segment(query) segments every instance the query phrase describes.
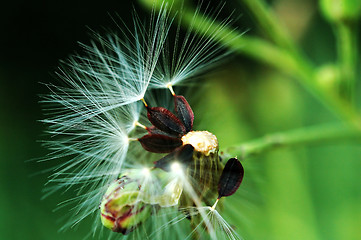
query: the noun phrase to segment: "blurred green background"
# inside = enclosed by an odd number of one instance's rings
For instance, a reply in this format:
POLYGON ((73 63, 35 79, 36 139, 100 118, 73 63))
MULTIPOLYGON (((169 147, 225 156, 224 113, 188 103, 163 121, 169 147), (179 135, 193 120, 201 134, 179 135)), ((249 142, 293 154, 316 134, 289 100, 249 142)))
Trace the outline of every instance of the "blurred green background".
MULTIPOLYGON (((90 218, 74 230, 57 233, 62 224, 61 220, 67 209, 53 212, 60 200, 70 197, 65 194, 41 200, 43 186, 49 174, 43 172, 55 165, 51 162, 37 163, 36 159, 44 156, 48 151, 41 147, 40 141, 48 137, 42 133, 45 128, 38 120, 43 119, 38 96, 48 91, 41 83, 57 83, 54 75, 60 59, 64 59, 72 53, 82 51, 77 42, 90 43, 88 28, 101 32, 106 32, 103 27, 115 30, 116 26, 109 15, 119 14, 125 22, 131 24, 133 6, 144 20, 149 16, 148 11, 133 1, 24 1, 14 0, 1 7, 0 22, 1 35, 0 42, 0 233, 0 239, 81 239, 89 232, 90 218)), ((361 240, 361 148, 359 142, 346 141, 292 148, 278 149, 244 161, 246 172, 244 182, 237 194, 226 201, 224 216, 245 239, 292 239, 361 240)), ((211 75, 205 76, 198 95, 189 101, 196 111, 196 126, 216 134, 222 147, 244 142, 270 133, 338 120, 292 78, 244 56, 234 54, 228 59, 211 75)), ((335 39, 331 26, 320 16, 317 0, 278 0, 272 2, 276 14, 295 40, 315 64, 321 65, 336 61, 335 39)), ((228 1, 219 18, 227 17, 235 8, 233 25, 250 36, 264 36, 263 32, 259 31, 253 18, 239 1, 228 1)), ((211 1, 211 6, 217 6, 219 1, 211 1)), ((361 87, 357 84, 358 93, 361 87)))

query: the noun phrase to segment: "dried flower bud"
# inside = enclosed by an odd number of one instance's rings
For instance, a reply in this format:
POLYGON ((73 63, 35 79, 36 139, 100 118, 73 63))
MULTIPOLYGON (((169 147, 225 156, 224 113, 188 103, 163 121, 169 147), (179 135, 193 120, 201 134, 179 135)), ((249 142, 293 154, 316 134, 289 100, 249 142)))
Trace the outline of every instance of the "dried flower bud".
MULTIPOLYGON (((205 201, 207 205, 211 202, 207 202, 217 197, 217 186, 223 166, 219 160, 218 149, 218 141, 215 135, 207 131, 191 131, 182 137, 183 145, 191 145, 194 149, 192 159, 187 165, 187 169, 186 172, 189 179, 191 178, 192 186, 199 199, 205 201)), ((193 201, 188 195, 182 195, 180 207, 188 207, 194 205, 193 201)))

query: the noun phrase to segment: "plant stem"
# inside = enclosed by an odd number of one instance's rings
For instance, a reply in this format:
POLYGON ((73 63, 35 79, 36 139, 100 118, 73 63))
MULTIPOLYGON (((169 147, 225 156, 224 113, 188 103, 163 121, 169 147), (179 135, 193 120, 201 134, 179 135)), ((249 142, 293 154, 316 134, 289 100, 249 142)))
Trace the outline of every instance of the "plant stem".
POLYGON ((225 154, 236 155, 241 159, 244 159, 274 149, 281 147, 286 147, 307 145, 322 144, 330 142, 334 142, 351 139, 357 139, 361 140, 361 133, 356 129, 342 123, 336 123, 332 124, 320 125, 282 132, 271 134, 252 141, 229 147, 225 150, 225 154))
POLYGON ((356 79, 357 56, 358 52, 357 45, 358 45, 357 38, 357 25, 352 22, 340 22, 335 25, 335 30, 337 38, 338 56, 339 73, 340 79, 339 78, 340 83, 339 88, 340 92, 340 96, 344 98, 347 101, 354 103, 354 94, 356 79))
POLYGON ((306 88, 310 92, 330 110, 340 117, 356 127, 361 131, 361 120, 358 114, 353 107, 353 92, 355 88, 357 53, 357 37, 355 24, 342 22, 336 28, 339 37, 338 41, 340 64, 341 85, 340 88, 341 92, 339 95, 330 93, 321 88, 317 83, 314 70, 315 68, 299 50, 293 40, 284 29, 272 10, 267 5, 264 0, 238 0, 246 5, 258 22, 260 26, 278 46, 289 51, 290 58, 293 58, 294 63, 298 68, 298 72, 294 74, 306 88))
POLYGON ((258 22, 263 31, 279 46, 286 49, 293 51, 296 49, 294 42, 286 31, 284 31, 284 28, 268 5, 262 0, 238 0, 243 4, 251 11, 258 22))
POLYGON ((253 16, 258 22, 260 27, 273 41, 280 49, 287 53, 293 61, 295 66, 296 66, 296 70, 293 75, 296 76, 300 76, 305 80, 307 86, 312 88, 319 87, 317 86, 310 86, 310 84, 315 84, 314 77, 314 67, 310 61, 300 52, 296 44, 272 10, 267 4, 264 0, 238 0, 241 2, 252 12, 253 16))

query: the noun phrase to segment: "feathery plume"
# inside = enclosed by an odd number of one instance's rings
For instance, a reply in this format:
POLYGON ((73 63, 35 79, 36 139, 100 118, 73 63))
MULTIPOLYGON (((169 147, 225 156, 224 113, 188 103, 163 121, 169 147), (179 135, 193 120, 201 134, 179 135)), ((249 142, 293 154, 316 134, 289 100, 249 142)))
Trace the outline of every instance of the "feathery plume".
MULTIPOLYGON (((189 28, 182 42, 178 39, 180 30, 178 25, 175 42, 172 49, 169 44, 172 40, 169 33, 173 19, 170 15, 170 6, 163 2, 158 14, 153 13, 149 25, 142 24, 138 16, 134 17, 134 29, 121 32, 122 36, 111 34, 104 37, 97 34, 90 46, 82 45, 85 51, 85 55, 76 55, 64 62, 58 73, 64 86, 47 85, 52 93, 43 98, 49 117, 42 121, 49 125, 48 132, 52 139, 44 144, 52 151, 45 160, 62 160, 60 164, 54 168, 47 186, 47 195, 59 191, 73 191, 75 197, 62 203, 62 206, 71 206, 73 213, 64 228, 74 226, 89 216, 98 216, 92 227, 93 232, 100 228, 100 223, 115 232, 124 234, 135 239, 143 234, 164 237, 167 233, 155 230, 161 226, 172 225, 188 218, 192 230, 178 239, 202 237, 204 233, 212 239, 217 239, 218 229, 222 229, 228 236, 236 236, 233 231, 214 208, 221 196, 217 198, 217 186, 223 167, 218 155, 218 139, 210 132, 193 130, 195 116, 191 107, 185 97, 176 94, 173 87, 200 73, 217 61, 222 55, 220 46, 205 34, 198 36, 192 34, 193 27, 189 28), (168 88, 173 99, 171 103, 161 104, 169 107, 158 107, 153 100, 155 88, 168 88), (162 158, 153 153, 168 153, 162 158), (218 199, 215 204, 210 207, 212 201, 218 199)), ((229 186, 228 179, 233 178, 232 169, 227 168, 227 186, 234 192, 240 186, 229 186)), ((221 33, 223 29, 209 29, 214 36, 221 33)), ((221 23, 221 28, 227 25, 228 20, 221 23)))

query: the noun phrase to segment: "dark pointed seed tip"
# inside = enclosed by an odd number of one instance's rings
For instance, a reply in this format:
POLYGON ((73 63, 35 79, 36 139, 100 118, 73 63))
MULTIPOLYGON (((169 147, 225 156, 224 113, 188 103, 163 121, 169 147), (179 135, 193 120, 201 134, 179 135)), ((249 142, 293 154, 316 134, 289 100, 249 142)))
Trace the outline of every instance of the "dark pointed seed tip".
POLYGON ((238 189, 243 179, 244 173, 244 169, 240 161, 236 158, 231 158, 233 159, 229 159, 224 168, 218 184, 218 191, 219 195, 218 198, 229 196, 233 195, 238 189))
POLYGON ((157 162, 155 162, 155 166, 153 167, 161 169, 166 172, 169 172, 170 170, 169 166, 164 166, 161 164, 157 162))
POLYGON ((184 96, 178 95, 174 95, 175 109, 176 112, 178 117, 182 122, 186 128, 187 133, 188 132, 192 130, 193 126, 194 119, 194 115, 193 111, 191 107, 187 101, 184 96))
POLYGON ((190 144, 186 144, 181 147, 179 151, 176 152, 175 157, 176 155, 176 160, 180 162, 186 166, 187 167, 191 162, 193 158, 194 147, 190 144))
POLYGON ((187 167, 191 161, 192 159, 194 148, 192 145, 188 144, 184 145, 177 148, 172 152, 159 160, 154 162, 155 167, 163 170, 168 172, 171 168, 171 165, 176 162, 178 162, 186 166, 187 167))

